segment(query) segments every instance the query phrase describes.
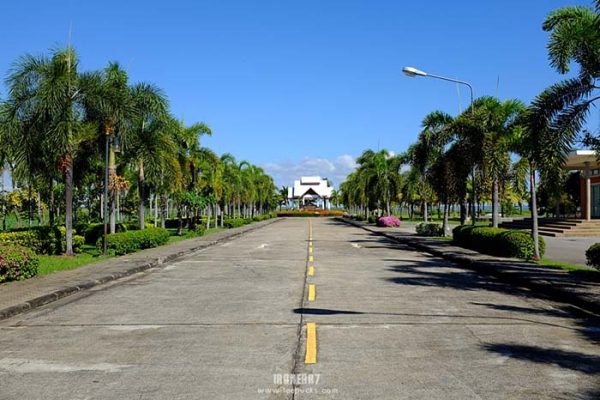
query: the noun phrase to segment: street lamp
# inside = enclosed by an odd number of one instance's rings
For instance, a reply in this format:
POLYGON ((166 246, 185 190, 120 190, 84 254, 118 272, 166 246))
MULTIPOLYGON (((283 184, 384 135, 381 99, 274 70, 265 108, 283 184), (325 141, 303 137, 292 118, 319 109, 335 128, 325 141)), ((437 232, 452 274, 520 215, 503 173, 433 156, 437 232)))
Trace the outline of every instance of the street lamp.
MULTIPOLYGON (((474 93, 472 85, 465 81, 455 79, 437 75, 427 73, 414 67, 407 66, 402 69, 404 74, 410 77, 428 77, 442 80, 464 85, 468 87, 470 91, 470 107, 472 115, 474 114, 473 102, 474 98, 474 93)), ((473 186, 472 191, 473 199, 472 216, 473 226, 476 222, 476 199, 475 176, 475 168, 474 166, 472 171, 473 179, 473 186)))

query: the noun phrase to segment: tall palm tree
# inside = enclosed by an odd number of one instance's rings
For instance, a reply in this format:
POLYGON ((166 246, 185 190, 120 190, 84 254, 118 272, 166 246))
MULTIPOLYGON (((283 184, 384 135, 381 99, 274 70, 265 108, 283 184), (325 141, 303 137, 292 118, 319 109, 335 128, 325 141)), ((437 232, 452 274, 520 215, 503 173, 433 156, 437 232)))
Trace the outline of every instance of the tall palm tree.
POLYGON ((478 136, 483 138, 483 143, 481 154, 481 169, 485 177, 490 179, 492 187, 492 227, 498 227, 499 221, 499 189, 502 182, 508 179, 511 162, 509 153, 515 142, 515 136, 520 128, 515 124, 518 118, 525 108, 524 104, 517 100, 500 101, 492 97, 483 97, 476 100, 473 105, 473 113, 474 125, 479 132, 478 136))
MULTIPOLYGON (((43 144, 42 154, 47 154, 47 159, 53 158, 58 161, 58 165, 64 176, 65 188, 66 255, 73 255, 72 239, 73 235, 72 225, 73 219, 73 159, 78 143, 78 135, 85 112, 84 103, 87 93, 81 86, 81 80, 78 71, 78 60, 74 50, 70 48, 55 50, 51 57, 26 55, 20 58, 14 65, 6 81, 9 91, 5 114, 8 124, 8 129, 14 132, 24 132, 24 129, 29 128, 41 133, 43 144)), ((34 159, 27 156, 26 151, 15 156, 24 162, 34 164, 44 157, 34 159)), ((13 150, 18 150, 20 146, 13 146, 13 150)), ((45 165, 50 169, 52 165, 45 165)))
MULTIPOLYGON (((119 64, 111 61, 103 71, 82 74, 81 83, 87 93, 84 104, 88 115, 88 120, 95 122, 101 135, 118 135, 125 144, 128 140, 131 128, 131 121, 135 115, 135 103, 128 82, 127 72, 121 68, 119 64)), ((116 216, 115 211, 115 195, 114 184, 117 174, 116 152, 114 147, 110 145, 109 150, 108 170, 109 174, 109 211, 110 233, 115 233, 116 216)))
POLYGON ((173 150, 173 136, 169 124, 173 124, 168 115, 168 101, 162 90, 150 84, 144 83, 137 83, 130 88, 133 101, 134 113, 132 121, 131 137, 126 144, 127 151, 137 165, 138 175, 138 190, 139 194, 138 209, 138 220, 142 230, 145 226, 146 189, 145 174, 145 166, 155 166, 160 165, 168 150, 173 150))

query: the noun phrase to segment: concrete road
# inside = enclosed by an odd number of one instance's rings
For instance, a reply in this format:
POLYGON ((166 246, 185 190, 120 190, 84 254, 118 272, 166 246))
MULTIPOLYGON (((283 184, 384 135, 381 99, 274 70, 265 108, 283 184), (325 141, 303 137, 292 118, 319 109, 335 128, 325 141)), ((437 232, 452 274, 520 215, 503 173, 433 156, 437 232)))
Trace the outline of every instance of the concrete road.
POLYGON ((172 264, 114 284, 72 296, 62 301, 0 323, 0 399, 476 399, 600 399, 600 321, 559 304, 457 268, 444 261, 404 248, 354 227, 331 220, 312 219, 312 246, 309 246, 309 223, 307 219, 288 219, 195 254, 172 264), (306 351, 315 355, 316 363, 307 364, 306 351), (306 334, 308 323, 314 324, 316 336, 306 334), (307 276, 308 266, 314 266, 314 276, 307 276), (311 291, 315 300, 307 300, 311 291))
POLYGON ((546 244, 545 258, 577 265, 586 266, 586 258, 585 253, 588 248, 594 244, 600 242, 600 237, 544 237, 546 244))

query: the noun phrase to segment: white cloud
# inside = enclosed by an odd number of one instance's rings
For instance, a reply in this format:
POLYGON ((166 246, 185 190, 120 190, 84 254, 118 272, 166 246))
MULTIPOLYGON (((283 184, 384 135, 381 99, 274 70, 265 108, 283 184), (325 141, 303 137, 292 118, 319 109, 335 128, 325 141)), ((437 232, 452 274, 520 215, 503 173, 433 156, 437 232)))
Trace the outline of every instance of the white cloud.
POLYGON ((264 170, 273 177, 278 187, 293 185, 293 181, 303 176, 320 176, 323 178, 327 178, 333 181, 335 187, 345 180, 346 176, 356 168, 355 158, 350 155, 345 154, 339 156, 332 160, 322 158, 306 157, 299 161, 292 161, 288 160, 275 163, 266 163, 261 165, 264 170))

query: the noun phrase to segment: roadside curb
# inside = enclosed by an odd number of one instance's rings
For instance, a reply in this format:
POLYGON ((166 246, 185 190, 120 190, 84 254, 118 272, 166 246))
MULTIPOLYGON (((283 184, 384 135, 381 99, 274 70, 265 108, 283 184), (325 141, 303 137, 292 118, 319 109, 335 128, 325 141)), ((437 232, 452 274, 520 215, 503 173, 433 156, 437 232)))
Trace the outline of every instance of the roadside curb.
MULTIPOLYGON (((482 275, 488 275, 510 284, 531 290, 549 299, 570 304, 597 315, 600 315, 600 297, 591 295, 585 296, 556 285, 551 279, 539 279, 535 280, 529 279, 523 268, 535 266, 522 260, 507 258, 497 258, 489 257, 487 261, 478 260, 472 257, 441 251, 426 244, 417 238, 405 237, 400 238, 391 234, 375 230, 358 222, 341 218, 337 220, 362 229, 377 235, 382 236, 401 244, 407 245, 413 248, 450 261, 466 269, 472 270, 482 275), (512 265, 504 265, 508 263, 512 265)), ((564 276, 565 282, 574 280, 568 278, 568 273, 535 265, 536 270, 540 272, 546 271, 555 276, 564 276)))
MULTIPOLYGON (((124 278, 162 265, 192 253, 238 237, 250 232, 257 230, 277 222, 282 219, 277 218, 273 218, 268 220, 237 228, 232 228, 230 234, 212 241, 203 241, 191 247, 161 256, 157 256, 141 264, 105 275, 93 280, 82 280, 66 287, 55 290, 22 303, 0 309, 0 321, 39 307, 84 290, 90 289, 97 286, 124 278)), ((130 257, 136 253, 120 256, 123 257, 130 257)), ((155 250, 156 248, 147 250, 155 250)))

